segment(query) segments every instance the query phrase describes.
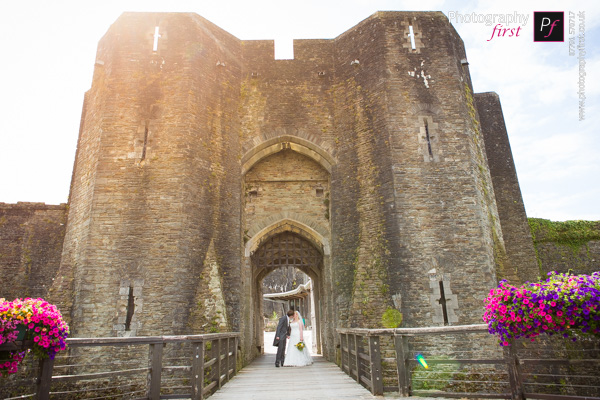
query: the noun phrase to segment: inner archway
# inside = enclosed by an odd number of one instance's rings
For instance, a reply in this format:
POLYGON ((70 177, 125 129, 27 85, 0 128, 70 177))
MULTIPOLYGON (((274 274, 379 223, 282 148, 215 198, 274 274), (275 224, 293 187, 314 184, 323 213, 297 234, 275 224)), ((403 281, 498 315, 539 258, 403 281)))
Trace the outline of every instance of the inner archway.
POLYGON ((272 272, 278 269, 291 267, 300 270, 311 278, 311 306, 303 311, 310 311, 310 315, 303 315, 304 318, 310 318, 315 323, 312 327, 313 340, 316 345, 317 352, 322 353, 321 316, 321 301, 323 274, 323 253, 308 240, 298 233, 291 231, 284 231, 274 234, 262 242, 259 246, 251 255, 252 274, 254 307, 254 315, 259 317, 254 319, 254 330, 255 346, 259 353, 263 352, 264 313, 263 308, 263 293, 262 284, 265 277, 272 272))

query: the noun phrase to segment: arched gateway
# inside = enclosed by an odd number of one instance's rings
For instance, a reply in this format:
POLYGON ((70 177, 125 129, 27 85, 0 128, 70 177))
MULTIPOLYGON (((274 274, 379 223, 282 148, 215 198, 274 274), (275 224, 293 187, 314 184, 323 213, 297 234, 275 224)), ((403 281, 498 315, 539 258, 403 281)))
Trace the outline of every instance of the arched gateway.
POLYGON ((325 276, 325 258, 329 262, 330 248, 329 209, 330 173, 334 159, 322 149, 303 139, 286 136, 271 139, 249 151, 243 160, 244 184, 245 194, 242 219, 244 223, 246 239, 244 254, 251 268, 252 327, 253 347, 258 352, 262 351, 263 339, 262 281, 268 274, 281 267, 294 267, 308 275, 313 281, 314 310, 317 324, 313 329, 318 351, 322 350, 321 315, 327 306, 323 288, 325 276))

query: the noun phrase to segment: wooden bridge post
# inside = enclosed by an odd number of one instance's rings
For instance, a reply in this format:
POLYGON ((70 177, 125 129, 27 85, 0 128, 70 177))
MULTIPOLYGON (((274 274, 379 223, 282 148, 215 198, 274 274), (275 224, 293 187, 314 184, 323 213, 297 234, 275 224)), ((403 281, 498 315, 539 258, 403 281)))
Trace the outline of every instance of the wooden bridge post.
POLYGON ((522 381, 521 376, 520 362, 517 355, 516 344, 516 340, 511 340, 508 349, 507 363, 509 379, 511 388, 511 395, 512 399, 521 400, 525 400, 522 381))
MULTIPOLYGON (((231 369, 231 361, 232 357, 229 355, 230 351, 233 356, 233 352, 231 349, 231 342, 235 343, 235 339, 233 338, 227 338, 227 350, 227 355, 226 353, 227 358, 227 362, 225 363, 227 366, 225 373, 227 383, 231 378, 232 374, 236 373, 235 372, 235 364, 231 373, 229 372, 231 369)), ((234 360, 235 362, 235 357, 234 360)))
POLYGON ((353 334, 354 344, 355 358, 356 374, 355 378, 358 383, 360 383, 361 370, 360 365, 360 350, 361 346, 359 346, 360 339, 359 339, 357 334, 353 334))
POLYGON ((204 363, 205 345, 204 341, 192 342, 193 353, 192 366, 192 400, 203 400, 204 380, 204 363))
POLYGON ((351 375, 349 365, 349 356, 348 350, 349 352, 348 335, 345 333, 340 333, 340 365, 343 371, 350 375, 351 375))
POLYGON ((222 350, 221 339, 219 338, 215 340, 217 348, 216 349, 216 372, 217 386, 219 390, 222 387, 221 378, 222 365, 221 360, 221 354, 222 350))
POLYGON ((163 348, 164 344, 162 343, 153 343, 149 345, 150 349, 151 370, 149 375, 148 396, 148 400, 160 400, 160 394, 161 382, 162 364, 163 348))
POLYGON ((226 372, 225 370, 226 376, 226 382, 230 382, 229 381, 231 377, 230 373, 231 361, 230 353, 232 340, 229 337, 225 339, 226 341, 226 372))
POLYGON ((233 375, 235 376, 237 372, 238 358, 238 354, 239 338, 236 336, 234 339, 234 347, 233 354, 234 368, 233 375))
POLYGON ((408 353, 408 337, 404 335, 398 334, 394 334, 394 342, 396 354, 396 359, 398 375, 398 383, 400 396, 405 397, 410 396, 410 379, 411 377, 406 364, 406 356, 408 353))
POLYGON ((383 379, 381 361, 380 336, 369 336, 369 356, 371 375, 371 390, 373 395, 383 395, 383 379))
POLYGON ((50 359, 40 359, 39 364, 39 375, 36 383, 36 387, 37 399, 42 400, 48 400, 50 396, 50 391, 54 361, 50 359))

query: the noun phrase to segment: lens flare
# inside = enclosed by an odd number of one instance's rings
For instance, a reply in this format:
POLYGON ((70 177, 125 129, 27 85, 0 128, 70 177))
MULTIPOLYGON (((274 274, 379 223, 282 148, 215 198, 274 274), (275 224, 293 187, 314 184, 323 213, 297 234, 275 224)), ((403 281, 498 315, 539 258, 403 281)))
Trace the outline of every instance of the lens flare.
POLYGON ((425 368, 428 369, 428 366, 424 358, 421 354, 420 354, 416 356, 416 360, 425 368))

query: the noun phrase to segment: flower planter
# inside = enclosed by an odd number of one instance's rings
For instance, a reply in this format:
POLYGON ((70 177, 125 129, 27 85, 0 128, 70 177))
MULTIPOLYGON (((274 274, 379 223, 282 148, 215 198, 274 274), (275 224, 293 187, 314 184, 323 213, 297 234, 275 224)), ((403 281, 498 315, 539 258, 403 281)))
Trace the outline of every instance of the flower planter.
POLYGON ((550 272, 546 281, 534 282, 528 282, 519 287, 508 284, 505 280, 501 281, 496 289, 492 289, 486 300, 486 309, 483 319, 488 325, 490 333, 498 336, 501 345, 508 346, 512 339, 523 337, 533 340, 541 334, 558 334, 576 341, 578 335, 588 335, 600 337, 600 272, 595 272, 591 275, 575 275, 550 272))
POLYGON ((0 375, 12 374, 17 372, 19 364, 27 354, 31 352, 35 358, 53 360, 57 352, 66 349, 65 341, 69 332, 68 326, 63 320, 59 310, 53 305, 40 298, 36 299, 27 298, 25 299, 16 299, 10 302, 0 298, 0 324, 1 332, 0 357, 9 361, 0 364, 0 375))

